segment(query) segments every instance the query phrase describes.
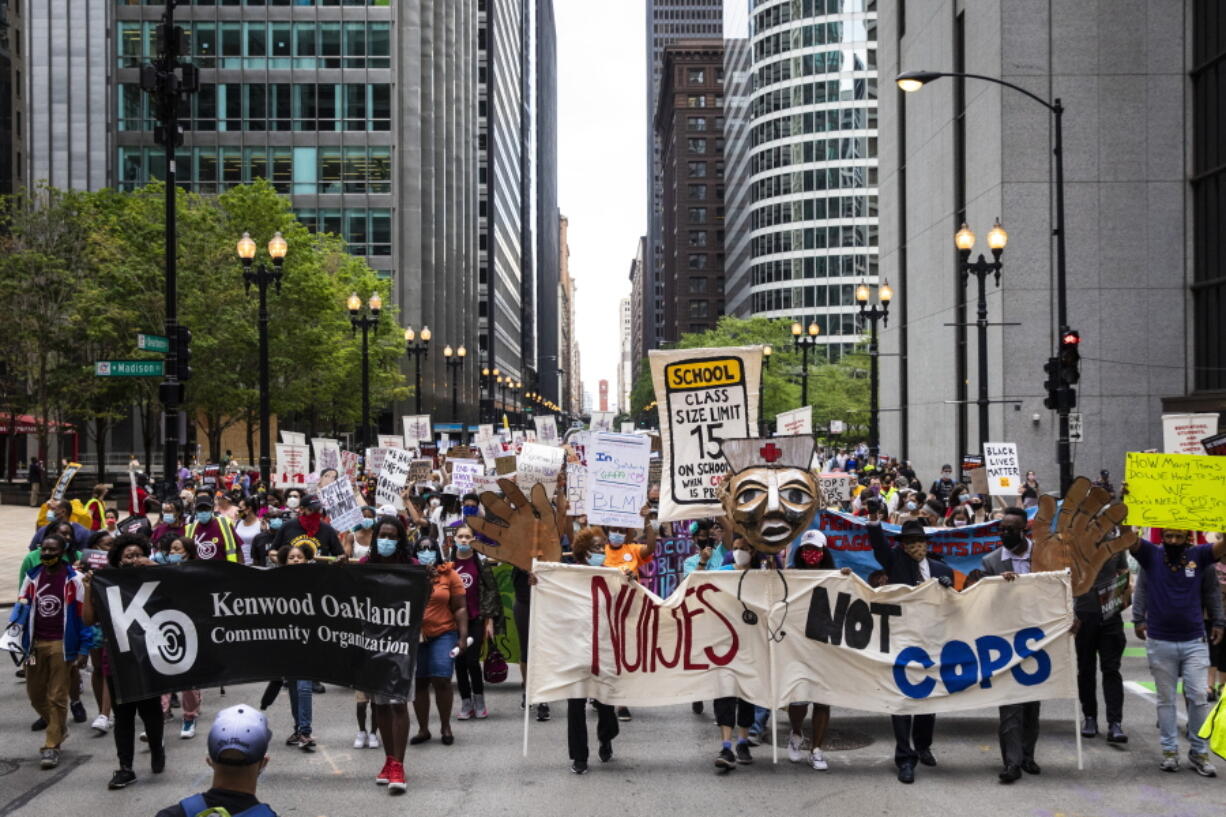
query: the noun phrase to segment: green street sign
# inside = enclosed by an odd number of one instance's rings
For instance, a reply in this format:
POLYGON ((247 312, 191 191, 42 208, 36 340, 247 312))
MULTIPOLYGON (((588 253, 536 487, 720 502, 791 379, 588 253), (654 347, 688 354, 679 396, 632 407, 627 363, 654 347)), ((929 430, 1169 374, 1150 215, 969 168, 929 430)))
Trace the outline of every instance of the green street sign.
POLYGON ((118 360, 116 361, 95 361, 95 375, 106 377, 129 377, 152 376, 164 376, 164 362, 159 360, 155 361, 147 360, 118 360))
POLYGON ((167 337, 137 333, 137 347, 141 350, 159 353, 169 353, 169 340, 167 337))

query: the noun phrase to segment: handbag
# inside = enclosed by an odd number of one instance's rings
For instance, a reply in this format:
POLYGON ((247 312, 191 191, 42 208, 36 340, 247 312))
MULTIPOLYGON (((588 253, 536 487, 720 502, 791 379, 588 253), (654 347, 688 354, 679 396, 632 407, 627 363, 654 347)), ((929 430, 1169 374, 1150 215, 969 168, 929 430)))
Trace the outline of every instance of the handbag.
POLYGON ((484 681, 489 684, 496 684, 504 682, 508 674, 508 666, 506 660, 499 650, 491 645, 484 662, 483 671, 484 681))

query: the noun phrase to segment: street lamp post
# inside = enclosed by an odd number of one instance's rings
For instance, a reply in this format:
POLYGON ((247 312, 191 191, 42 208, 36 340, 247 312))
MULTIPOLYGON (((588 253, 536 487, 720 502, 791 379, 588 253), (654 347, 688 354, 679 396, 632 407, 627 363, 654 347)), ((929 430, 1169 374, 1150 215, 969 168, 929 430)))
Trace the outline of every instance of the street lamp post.
POLYGON ((245 288, 248 295, 253 283, 257 286, 259 296, 258 319, 259 353, 260 427, 260 454, 259 465, 261 482, 266 490, 271 489, 269 364, 268 359, 268 327, 267 288, 271 282, 279 295, 281 287, 282 266, 287 250, 287 243, 279 230, 269 242, 267 249, 273 263, 271 269, 262 262, 258 266, 252 265, 256 250, 255 242, 246 231, 237 244, 237 251, 242 263, 245 288))
POLYGON ((870 460, 875 463, 879 450, 879 410, 878 335, 877 324, 879 320, 888 327, 889 304, 893 296, 892 288, 886 282, 877 287, 877 303, 869 307, 871 295, 869 286, 862 283, 856 288, 855 296, 859 306, 859 318, 870 321, 870 406, 869 451, 870 460))
MULTIPOLYGON (((461 345, 453 351, 451 346, 447 344, 443 353, 447 367, 450 369, 452 377, 452 419, 459 419, 458 380, 460 370, 464 363, 467 352, 465 346, 461 345)), ((461 444, 466 444, 466 424, 461 420, 461 444)))
POLYGON ((523 387, 522 381, 517 381, 513 383, 509 383, 512 395, 513 412, 516 416, 516 423, 522 427, 526 426, 524 425, 521 409, 522 407, 520 400, 520 392, 523 387))
MULTIPOLYGON (((765 383, 763 382, 760 387, 759 402, 759 436, 764 438, 767 434, 768 426, 764 411, 765 395, 765 383)), ((773 351, 773 346, 767 343, 763 348, 763 364, 765 369, 769 370, 773 351)))
POLYGON ((488 416, 482 411, 482 416, 483 420, 488 419, 493 422, 497 423, 497 396, 496 389, 497 385, 500 380, 500 372, 498 368, 483 367, 481 372, 482 378, 481 387, 483 390, 488 389, 489 397, 489 411, 488 416))
POLYGON ((432 335, 431 330, 424 325, 419 334, 411 327, 404 329, 404 336, 406 344, 406 353, 413 356, 415 361, 415 402, 416 412, 419 416, 422 411, 422 401, 421 372, 422 358, 427 352, 432 335))
MULTIPOLYGON (((898 75, 895 82, 903 92, 915 92, 929 82, 944 77, 957 77, 984 80, 1015 90, 1044 106, 1053 115, 1054 131, 1053 155, 1054 159, 1055 226, 1053 232, 1056 238, 1056 268, 1057 338, 1064 337, 1069 331, 1067 309, 1067 279, 1066 274, 1064 180, 1062 133, 1062 119, 1064 111, 1061 98, 1057 97, 1050 102, 1015 84, 990 76, 961 72, 908 71, 898 75)), ((1058 420, 1057 458, 1060 472, 1061 495, 1066 494, 1073 480, 1069 428, 1070 401, 1063 400, 1057 408, 1058 420)), ((1054 374, 1059 392, 1067 395, 1073 386, 1065 379, 1063 371, 1054 374)))
POLYGON ((349 297, 347 304, 350 314, 354 335, 360 327, 362 334, 362 410, 360 436, 363 453, 369 445, 369 372, 368 331, 377 326, 382 304, 381 297, 376 293, 371 295, 367 304, 369 314, 361 314, 362 302, 359 296, 355 293, 349 297))
POLYGON ((802 405, 809 405, 808 396, 808 374, 810 349, 815 347, 821 329, 815 321, 809 324, 806 334, 800 322, 794 322, 791 327, 791 332, 793 336, 794 345, 802 349, 802 405))
MULTIPOLYGON (((498 393, 504 416, 509 414, 506 395, 506 391, 510 384, 510 379, 509 375, 504 375, 496 377, 496 384, 498 393)), ((497 368, 493 372, 497 374, 497 368)))
POLYGON ((986 277, 994 274, 995 282, 999 288, 1002 265, 1000 259, 1007 242, 1007 234, 998 219, 986 237, 994 260, 989 263, 981 252, 975 262, 970 261, 971 251, 975 243, 975 235, 965 223, 954 237, 959 255, 964 288, 968 282, 970 274, 978 278, 977 326, 978 342, 978 417, 980 450, 989 439, 989 411, 988 382, 986 277))

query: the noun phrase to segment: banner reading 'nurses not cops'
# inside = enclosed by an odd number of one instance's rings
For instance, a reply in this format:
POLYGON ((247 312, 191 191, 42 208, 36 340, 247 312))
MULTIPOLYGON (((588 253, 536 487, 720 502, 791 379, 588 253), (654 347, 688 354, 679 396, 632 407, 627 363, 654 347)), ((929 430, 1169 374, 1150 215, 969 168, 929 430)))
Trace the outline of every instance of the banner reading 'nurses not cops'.
POLYGON ((962 594, 930 581, 918 587, 893 586, 875 591, 858 578, 833 572, 787 571, 789 604, 783 605, 783 585, 774 571, 705 571, 692 574, 665 600, 612 569, 547 564, 536 567, 529 663, 529 703, 590 696, 608 704, 635 706, 661 705, 735 695, 767 707, 810 700, 838 706, 894 714, 938 713, 1074 695, 1071 582, 1067 572, 1024 575, 1012 582, 990 577, 962 594), (744 622, 742 603, 758 616, 756 625, 744 622), (771 634, 778 636, 772 655, 771 634))
POLYGON ((660 522, 723 515, 717 497, 719 485, 729 472, 729 467, 721 452, 720 441, 729 438, 756 437, 762 356, 762 346, 673 350, 651 350, 649 354, 654 390, 658 408, 663 457, 659 515, 660 522))
POLYGON ((424 568, 359 565, 297 565, 266 571, 225 562, 195 562, 181 565, 100 570, 94 574, 91 593, 107 638, 108 657, 121 704, 175 691, 282 678, 306 678, 411 700, 416 655, 428 584, 424 568))

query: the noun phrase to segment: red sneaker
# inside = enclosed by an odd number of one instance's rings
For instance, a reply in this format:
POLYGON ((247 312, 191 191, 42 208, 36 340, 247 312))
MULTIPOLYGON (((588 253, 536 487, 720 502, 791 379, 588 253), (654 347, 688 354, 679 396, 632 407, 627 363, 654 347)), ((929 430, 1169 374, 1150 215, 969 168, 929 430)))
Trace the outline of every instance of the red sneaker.
POLYGON ((402 763, 393 759, 389 759, 388 782, 388 787, 389 793, 404 793, 407 789, 404 767, 402 763))
POLYGON ((389 774, 391 767, 396 762, 394 758, 390 756, 386 756, 384 765, 376 777, 375 782, 379 785, 388 785, 390 779, 389 774))

